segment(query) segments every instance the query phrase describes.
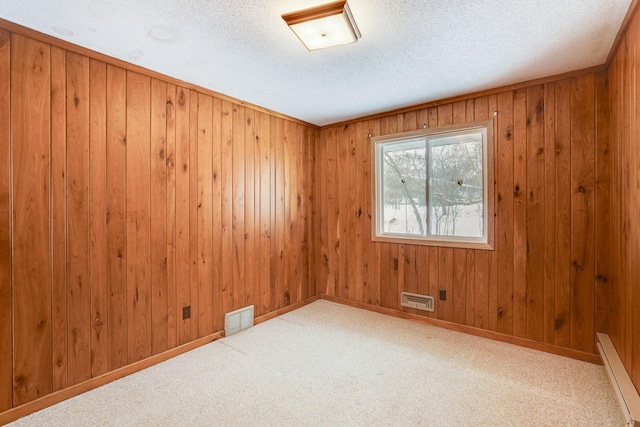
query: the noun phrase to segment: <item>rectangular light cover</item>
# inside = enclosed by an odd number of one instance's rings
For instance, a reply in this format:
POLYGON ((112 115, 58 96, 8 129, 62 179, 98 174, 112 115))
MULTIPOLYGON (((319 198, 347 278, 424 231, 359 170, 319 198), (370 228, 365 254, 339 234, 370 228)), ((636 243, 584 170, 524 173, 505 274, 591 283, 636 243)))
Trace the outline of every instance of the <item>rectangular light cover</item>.
POLYGON ((356 41, 357 39, 348 22, 348 18, 344 14, 335 15, 294 25, 290 27, 306 47, 310 51, 334 46, 352 43, 356 41))
POLYGON ((292 30, 309 51, 356 42, 360 35, 359 31, 351 15, 348 5, 345 0, 332 3, 301 11, 288 14, 282 16, 292 30))

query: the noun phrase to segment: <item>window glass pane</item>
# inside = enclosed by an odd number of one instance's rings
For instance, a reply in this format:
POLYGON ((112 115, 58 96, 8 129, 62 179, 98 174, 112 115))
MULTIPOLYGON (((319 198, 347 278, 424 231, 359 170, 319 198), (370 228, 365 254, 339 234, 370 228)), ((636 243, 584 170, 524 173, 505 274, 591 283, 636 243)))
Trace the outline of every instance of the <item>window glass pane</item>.
POLYGON ((382 220, 380 224, 382 234, 402 234, 426 236, 426 181, 427 177, 426 154, 426 142, 425 138, 402 142, 383 145, 380 153, 382 162, 382 220))
POLYGON ((429 184, 429 202, 430 207, 429 230, 432 235, 464 237, 483 237, 483 173, 482 132, 429 139, 429 148, 430 177, 429 184))

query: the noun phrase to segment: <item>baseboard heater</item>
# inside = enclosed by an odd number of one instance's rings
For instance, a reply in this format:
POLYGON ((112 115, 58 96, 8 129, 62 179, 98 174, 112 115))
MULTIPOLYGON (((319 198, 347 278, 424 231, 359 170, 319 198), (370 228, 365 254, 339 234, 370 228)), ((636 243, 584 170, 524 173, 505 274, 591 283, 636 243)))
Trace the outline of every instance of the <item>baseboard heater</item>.
POLYGON ((606 371, 615 391, 628 426, 640 427, 640 397, 617 352, 609 336, 603 333, 597 333, 598 342, 597 346, 602 358, 606 371))

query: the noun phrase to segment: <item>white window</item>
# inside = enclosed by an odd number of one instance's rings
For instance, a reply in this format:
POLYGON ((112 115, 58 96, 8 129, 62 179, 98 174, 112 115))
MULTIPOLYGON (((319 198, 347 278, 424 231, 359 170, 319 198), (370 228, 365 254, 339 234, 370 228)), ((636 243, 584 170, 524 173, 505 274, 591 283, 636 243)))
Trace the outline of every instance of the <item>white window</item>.
POLYGON ((408 241, 412 243, 471 248, 492 249, 493 243, 491 236, 493 212, 488 178, 493 175, 492 136, 493 120, 443 128, 426 129, 419 131, 372 138, 375 170, 374 186, 375 212, 373 239, 379 241, 408 241))

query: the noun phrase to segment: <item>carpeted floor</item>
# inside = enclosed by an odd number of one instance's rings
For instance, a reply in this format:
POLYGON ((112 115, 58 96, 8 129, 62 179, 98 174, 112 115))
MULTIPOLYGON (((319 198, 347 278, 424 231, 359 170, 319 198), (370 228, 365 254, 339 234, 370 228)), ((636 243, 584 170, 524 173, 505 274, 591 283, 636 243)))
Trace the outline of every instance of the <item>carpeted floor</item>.
POLYGON ((623 426, 624 422, 603 367, 320 300, 299 309, 31 415, 11 424, 15 426, 215 426, 370 426, 623 426))

